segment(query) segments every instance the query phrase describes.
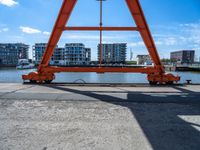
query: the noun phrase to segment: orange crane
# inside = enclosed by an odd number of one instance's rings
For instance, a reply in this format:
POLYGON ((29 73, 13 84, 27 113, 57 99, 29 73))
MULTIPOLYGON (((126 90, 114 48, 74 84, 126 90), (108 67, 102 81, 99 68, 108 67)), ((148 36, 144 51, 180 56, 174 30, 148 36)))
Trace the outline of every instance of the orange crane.
MULTIPOLYGON (((100 22, 100 26, 96 27, 89 26, 81 27, 66 26, 72 12, 78 0, 64 0, 62 5, 51 35, 41 62, 36 72, 32 72, 27 75, 23 75, 22 78, 24 80, 28 80, 33 83, 51 83, 55 78, 55 73, 64 72, 89 72, 104 73, 108 72, 113 73, 113 72, 126 73, 143 73, 147 74, 147 78, 150 84, 172 84, 179 81, 181 77, 165 73, 164 67, 161 62, 158 53, 152 36, 146 20, 141 6, 139 0, 125 0, 126 3, 134 20, 135 20, 136 27, 106 27, 102 26, 102 22, 100 22), (101 46, 102 31, 135 31, 139 32, 149 53, 154 64, 154 66, 150 67, 141 68, 137 68, 125 66, 121 67, 109 67, 101 65, 101 56, 100 59, 100 65, 93 67, 65 67, 49 66, 49 63, 58 42, 64 30, 65 31, 100 31, 100 44, 101 46)), ((102 0, 100 0, 101 8, 101 14, 102 12, 102 0)), ((101 47, 100 50, 101 52, 101 47)))

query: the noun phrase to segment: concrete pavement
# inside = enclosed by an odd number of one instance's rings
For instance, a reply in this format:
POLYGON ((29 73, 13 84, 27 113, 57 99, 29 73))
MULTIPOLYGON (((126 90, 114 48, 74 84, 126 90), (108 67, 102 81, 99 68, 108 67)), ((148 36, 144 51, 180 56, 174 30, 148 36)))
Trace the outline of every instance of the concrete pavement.
POLYGON ((55 84, 48 85, 12 84, 0 84, 0 150, 14 149, 31 150, 33 149, 50 150, 60 149, 75 150, 79 149, 84 150, 112 150, 131 150, 146 149, 165 150, 172 149, 199 150, 200 140, 200 85, 176 86, 171 87, 127 86, 83 86, 55 84))

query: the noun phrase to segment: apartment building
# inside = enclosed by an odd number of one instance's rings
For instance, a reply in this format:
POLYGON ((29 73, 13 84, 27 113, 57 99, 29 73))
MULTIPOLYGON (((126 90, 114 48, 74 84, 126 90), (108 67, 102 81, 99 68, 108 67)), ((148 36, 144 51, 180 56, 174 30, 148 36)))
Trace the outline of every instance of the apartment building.
POLYGON ((18 60, 21 59, 28 59, 28 57, 29 45, 28 45, 21 43, 0 43, 0 65, 3 66, 16 66, 18 64, 18 60))
MULTIPOLYGON (((85 48, 85 45, 81 43, 67 43, 64 48, 59 48, 58 45, 54 51, 54 52, 50 62, 50 65, 66 66, 67 65, 82 65, 89 64, 91 60, 91 49, 89 48, 85 48)), ((33 51, 35 59, 35 63, 38 65, 41 61, 43 55, 47 45, 47 43, 36 43, 33 47, 33 51)))
POLYGON ((170 58, 174 63, 174 61, 182 64, 189 64, 194 63, 195 55, 195 51, 193 50, 183 50, 179 51, 171 52, 170 57, 170 58))
MULTIPOLYGON (((102 63, 106 64, 115 63, 122 63, 124 64, 126 60, 126 56, 127 44, 125 43, 116 43, 112 44, 102 44, 102 51, 101 56, 102 54, 102 63)), ((98 44, 98 59, 100 62, 100 44, 98 44)))

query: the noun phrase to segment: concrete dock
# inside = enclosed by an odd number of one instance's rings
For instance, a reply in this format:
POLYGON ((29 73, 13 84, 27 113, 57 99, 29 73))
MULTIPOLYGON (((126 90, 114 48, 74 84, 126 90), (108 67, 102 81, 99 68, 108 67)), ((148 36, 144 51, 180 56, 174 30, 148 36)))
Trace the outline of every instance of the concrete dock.
POLYGON ((0 150, 152 150, 150 149, 159 150, 200 150, 200 85, 181 85, 169 87, 165 86, 157 87, 151 87, 147 85, 119 86, 99 86, 91 85, 83 86, 59 84, 42 85, 20 84, 0 84, 0 150))

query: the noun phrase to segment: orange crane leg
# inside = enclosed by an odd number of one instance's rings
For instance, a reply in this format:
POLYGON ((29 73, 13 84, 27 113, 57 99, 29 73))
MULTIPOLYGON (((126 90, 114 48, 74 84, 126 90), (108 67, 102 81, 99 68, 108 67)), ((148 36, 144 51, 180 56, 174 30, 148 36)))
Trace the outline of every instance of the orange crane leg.
POLYGON ((140 0, 125 0, 133 18, 136 24, 136 27, 78 27, 66 27, 66 25, 72 12, 77 0, 64 0, 54 27, 52 32, 46 49, 41 62, 38 68, 37 72, 33 72, 22 76, 23 80, 29 80, 32 82, 44 82, 48 83, 55 79, 54 73, 61 72, 95 72, 99 73, 112 72, 133 72, 146 73, 148 81, 152 84, 158 84, 156 83, 165 84, 171 84, 180 80, 180 76, 175 76, 171 74, 166 74, 163 66, 160 60, 154 41, 149 28, 139 1, 140 0), (104 66, 96 67, 56 67, 48 66, 52 55, 55 48, 64 30, 71 31, 71 30, 84 31, 138 31, 140 34, 149 53, 151 57, 155 67, 138 68, 128 67, 102 67, 104 66))

